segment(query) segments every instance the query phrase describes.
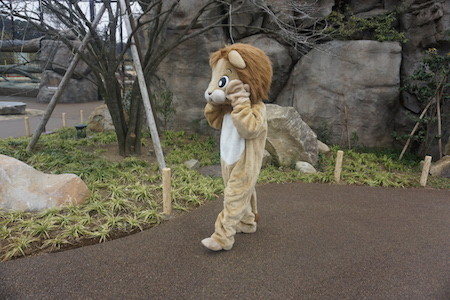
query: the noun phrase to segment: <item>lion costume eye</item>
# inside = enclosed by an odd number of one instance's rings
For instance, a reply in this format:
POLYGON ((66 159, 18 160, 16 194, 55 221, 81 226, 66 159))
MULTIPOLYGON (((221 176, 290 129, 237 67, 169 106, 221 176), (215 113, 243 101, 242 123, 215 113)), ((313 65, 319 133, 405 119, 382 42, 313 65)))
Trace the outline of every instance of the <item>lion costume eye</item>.
POLYGON ((220 88, 226 87, 229 81, 229 78, 226 76, 224 76, 220 78, 218 82, 219 89, 220 88))

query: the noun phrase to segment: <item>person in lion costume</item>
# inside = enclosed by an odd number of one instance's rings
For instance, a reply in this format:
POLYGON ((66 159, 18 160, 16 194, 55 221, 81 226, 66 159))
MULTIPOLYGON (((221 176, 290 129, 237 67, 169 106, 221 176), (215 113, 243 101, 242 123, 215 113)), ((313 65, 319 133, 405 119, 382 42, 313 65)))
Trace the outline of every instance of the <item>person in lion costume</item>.
POLYGON ((218 216, 215 223, 215 232, 209 237, 201 241, 204 246, 212 251, 229 250, 233 247, 235 234, 240 232, 247 233, 252 233, 256 231, 258 218, 255 186, 260 172, 267 134, 267 128, 266 108, 263 100, 267 99, 272 79, 272 67, 270 59, 262 50, 247 44, 237 43, 223 48, 211 54, 209 62, 212 70, 212 78, 205 94, 207 102, 204 112, 206 119, 211 127, 221 130, 220 145, 222 176, 225 184, 224 197, 224 207, 218 216))

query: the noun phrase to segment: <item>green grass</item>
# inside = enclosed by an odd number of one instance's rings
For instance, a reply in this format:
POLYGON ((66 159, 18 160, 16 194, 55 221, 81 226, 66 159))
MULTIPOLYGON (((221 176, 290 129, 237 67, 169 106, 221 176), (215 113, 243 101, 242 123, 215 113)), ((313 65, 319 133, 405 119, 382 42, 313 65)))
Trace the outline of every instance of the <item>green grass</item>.
MULTIPOLYGON (((0 260, 8 260, 28 255, 57 251, 105 241, 147 229, 160 223, 163 218, 162 211, 162 187, 161 178, 156 161, 143 157, 130 157, 116 161, 108 159, 107 145, 117 142, 114 133, 91 134, 87 139, 75 139, 75 129, 65 128, 54 134, 42 136, 36 151, 32 153, 25 151, 28 142, 28 138, 0 139, 0 153, 19 159, 41 171, 54 174, 71 173, 79 175, 86 183, 92 192, 90 198, 82 205, 51 209, 35 213, 23 212, 8 212, 0 211, 0 260)), ((168 131, 161 137, 167 164, 172 170, 172 196, 174 209, 179 212, 188 211, 218 197, 223 191, 222 179, 203 176, 197 171, 188 169, 183 163, 191 159, 198 159, 202 166, 220 164, 218 149, 214 139, 180 131, 168 131)), ((410 156, 398 162, 398 151, 366 149, 364 150, 345 150, 342 174, 342 183, 376 186, 405 187, 419 187, 420 167, 418 158, 410 156)), ((265 167, 261 172, 259 183, 293 182, 298 181, 306 182, 333 183, 335 158, 338 147, 332 147, 331 153, 320 155, 319 172, 315 174, 302 174, 292 169, 272 166, 265 167)), ((450 180, 429 177, 428 187, 450 189, 450 180)), ((144 145, 151 145, 147 137, 142 141, 144 145)))

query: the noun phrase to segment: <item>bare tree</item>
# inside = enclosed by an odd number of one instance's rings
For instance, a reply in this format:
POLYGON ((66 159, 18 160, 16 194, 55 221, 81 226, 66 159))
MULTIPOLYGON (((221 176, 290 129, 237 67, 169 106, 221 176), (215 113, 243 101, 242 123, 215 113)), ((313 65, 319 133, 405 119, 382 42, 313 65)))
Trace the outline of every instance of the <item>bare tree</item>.
POLYGON ((329 40, 329 36, 326 32, 329 26, 325 18, 328 14, 320 4, 320 0, 313 0, 297 1, 281 1, 274 7, 267 5, 266 1, 256 0, 250 0, 254 5, 265 12, 269 21, 272 25, 272 29, 271 33, 282 39, 286 43, 290 45, 295 49, 302 54, 309 52, 314 46, 323 42, 329 40))
MULTIPOLYGON (((11 7, 9 1, 0 0, 0 14, 27 21, 51 38, 60 40, 76 53, 77 50, 68 36, 74 36, 81 40, 90 32, 91 37, 85 52, 78 53, 93 71, 99 90, 111 114, 118 141, 120 154, 126 156, 133 154, 140 154, 143 118, 142 101, 136 84, 132 90, 129 105, 125 106, 123 88, 117 75, 131 40, 131 35, 121 53, 117 53, 118 43, 122 42, 117 36, 117 29, 121 23, 121 18, 126 17, 117 4, 110 0, 103 0, 102 3, 106 6, 107 24, 100 30, 94 30, 87 14, 80 5, 80 1, 67 0, 63 1, 47 0, 40 0, 43 12, 25 5, 11 7), (42 18, 44 12, 46 17, 42 18)), ((134 21, 133 35, 139 44, 138 35, 140 31, 147 35, 147 51, 141 57, 148 89, 151 95, 152 89, 150 80, 165 57, 180 44, 215 27, 246 26, 241 24, 234 24, 231 17, 237 14, 247 13, 242 8, 244 1, 222 0, 203 1, 195 14, 191 16, 185 26, 174 39, 166 39, 169 23, 180 5, 180 0, 138 0, 143 12, 134 21)), ((323 27, 322 19, 314 16, 314 10, 318 7, 310 4, 299 5, 294 1, 280 12, 276 12, 263 0, 248 0, 271 19, 274 26, 270 28, 259 28, 265 32, 277 35, 300 50, 305 50, 323 38, 323 27)))

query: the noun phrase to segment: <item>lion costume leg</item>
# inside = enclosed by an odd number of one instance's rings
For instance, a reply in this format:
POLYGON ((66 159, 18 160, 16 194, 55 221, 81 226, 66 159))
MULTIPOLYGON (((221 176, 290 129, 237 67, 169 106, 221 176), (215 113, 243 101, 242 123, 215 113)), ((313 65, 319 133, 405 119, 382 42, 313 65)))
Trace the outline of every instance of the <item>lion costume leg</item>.
POLYGON ((238 233, 252 233, 256 232, 258 219, 257 221, 256 199, 256 191, 254 188, 250 199, 250 205, 247 205, 246 208, 244 215, 241 219, 241 221, 237 224, 236 231, 238 233))
POLYGON ((224 193, 224 208, 218 216, 215 223, 215 232, 211 237, 225 250, 231 249, 234 243, 234 235, 238 232, 252 233, 256 231, 256 225, 252 202, 256 203, 255 181, 247 175, 240 174, 239 170, 242 170, 242 166, 232 165, 231 167, 222 162, 222 170, 224 182, 226 187, 224 193))

